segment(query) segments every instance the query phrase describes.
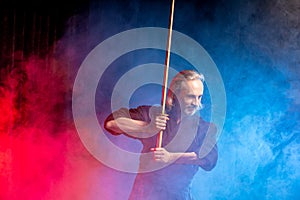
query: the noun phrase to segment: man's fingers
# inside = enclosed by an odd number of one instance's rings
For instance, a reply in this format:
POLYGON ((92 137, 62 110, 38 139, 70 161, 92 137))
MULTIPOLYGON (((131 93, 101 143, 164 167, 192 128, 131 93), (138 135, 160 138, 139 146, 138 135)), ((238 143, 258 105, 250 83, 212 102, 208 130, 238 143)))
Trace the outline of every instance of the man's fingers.
POLYGON ((156 119, 155 123, 157 128, 160 129, 165 130, 166 124, 167 124, 167 120, 169 120, 168 116, 162 115, 161 116, 157 116, 156 119))
POLYGON ((164 148, 151 148, 150 150, 154 152, 154 154, 158 154, 162 155, 164 152, 164 148))
POLYGON ((165 129, 166 127, 166 123, 157 122, 156 125, 157 128, 161 129, 165 129))
POLYGON ((154 148, 150 148, 151 151, 161 151, 165 148, 160 147, 156 147, 154 148))
POLYGON ((157 160, 163 159, 163 155, 160 155, 154 154, 153 157, 156 161, 157 160))
POLYGON ((166 121, 170 119, 169 118, 167 115, 158 115, 160 116, 156 116, 156 120, 166 121))

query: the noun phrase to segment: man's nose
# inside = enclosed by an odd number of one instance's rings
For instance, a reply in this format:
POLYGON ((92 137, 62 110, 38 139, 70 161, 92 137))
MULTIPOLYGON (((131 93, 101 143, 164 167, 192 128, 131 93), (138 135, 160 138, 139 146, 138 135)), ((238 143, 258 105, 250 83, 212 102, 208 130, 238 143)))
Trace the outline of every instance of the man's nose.
POLYGON ((201 105, 200 104, 200 99, 196 98, 194 98, 192 102, 192 105, 197 106, 201 105))

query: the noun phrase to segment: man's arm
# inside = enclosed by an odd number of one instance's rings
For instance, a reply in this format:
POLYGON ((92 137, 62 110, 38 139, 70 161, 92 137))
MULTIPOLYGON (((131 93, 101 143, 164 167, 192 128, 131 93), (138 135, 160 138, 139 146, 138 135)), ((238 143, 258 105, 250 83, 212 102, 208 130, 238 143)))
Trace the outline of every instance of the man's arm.
POLYGON ((114 120, 107 121, 104 126, 107 130, 112 131, 117 134, 120 134, 125 132, 128 133, 135 133, 143 131, 145 131, 145 127, 149 124, 146 122, 138 120, 134 120, 129 118, 123 117, 121 117, 114 120))
POLYGON ((161 130, 165 130, 166 126, 166 122, 169 118, 165 115, 159 115, 155 117, 155 120, 153 120, 149 123, 144 121, 131 119, 132 118, 123 117, 119 117, 119 118, 106 121, 104 125, 105 129, 115 134, 119 134, 123 133, 127 134, 131 136, 142 138, 145 137, 149 137, 149 134, 156 133, 157 133, 161 130))
POLYGON ((208 155, 203 158, 199 158, 197 154, 194 152, 176 153, 172 152, 168 152, 166 149, 162 148, 152 148, 151 150, 153 151, 154 159, 155 160, 159 162, 167 163, 184 164, 198 165, 205 170, 208 171, 212 170, 215 167, 218 156, 217 151, 217 147, 215 146, 210 152, 208 155))

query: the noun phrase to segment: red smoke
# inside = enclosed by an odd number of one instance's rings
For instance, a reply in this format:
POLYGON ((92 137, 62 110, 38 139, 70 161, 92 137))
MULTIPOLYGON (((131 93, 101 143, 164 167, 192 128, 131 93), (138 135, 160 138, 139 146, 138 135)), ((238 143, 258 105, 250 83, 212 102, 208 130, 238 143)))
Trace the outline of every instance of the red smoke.
POLYGON ((37 200, 46 199, 57 200, 114 199, 112 200, 123 199, 129 194, 134 176, 115 171, 103 165, 92 156, 82 144, 73 123, 71 110, 72 102, 71 103, 74 71, 65 71, 71 68, 65 63, 49 57, 45 59, 33 57, 27 60, 18 59, 15 53, 14 65, 1 66, 0 87, 0 200, 37 200))
POLYGON ((71 84, 62 65, 53 59, 50 61, 37 58, 31 58, 27 61, 16 62, 14 66, 7 66, 1 70, 0 105, 0 199, 45 199, 57 182, 63 177, 65 168, 67 145, 72 135, 76 134, 71 124, 69 104, 71 84))

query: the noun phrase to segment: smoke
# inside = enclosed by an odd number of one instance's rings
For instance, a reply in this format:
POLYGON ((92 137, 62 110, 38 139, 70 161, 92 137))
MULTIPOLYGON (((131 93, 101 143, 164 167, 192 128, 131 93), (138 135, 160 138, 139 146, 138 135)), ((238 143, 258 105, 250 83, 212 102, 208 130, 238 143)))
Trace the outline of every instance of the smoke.
MULTIPOLYGON (((217 40, 212 41, 207 44, 215 54, 217 64, 222 72, 227 94, 227 111, 226 121, 223 133, 219 141, 219 147, 220 159, 215 170, 209 174, 200 172, 194 184, 194 194, 205 199, 224 199, 230 195, 230 199, 246 199, 250 197, 258 199, 296 199, 299 186, 298 174, 299 156, 299 106, 298 97, 299 85, 298 81, 299 69, 295 66, 299 65, 299 58, 295 55, 299 53, 299 17, 297 13, 300 9, 298 1, 285 2, 281 1, 249 1, 233 5, 228 9, 231 13, 226 16, 216 15, 213 27, 222 28, 226 31, 221 35, 213 31, 213 38, 224 38, 223 42, 217 45, 217 40), (220 61, 218 56, 222 57, 220 61)), ((203 41, 207 41, 211 37, 207 36, 203 41)))
MULTIPOLYGON (((224 129, 218 142, 219 148, 219 160, 215 169, 210 172, 199 171, 193 183, 193 194, 201 199, 246 199, 250 196, 259 199, 297 199, 299 184, 299 131, 299 93, 300 87, 299 78, 299 5, 298 1, 232 1, 202 1, 176 2, 174 21, 174 29, 190 36, 204 46, 217 65, 224 81, 227 98, 227 114, 224 129)), ((69 19, 64 37, 55 43, 54 53, 43 57, 32 56, 25 60, 16 58, 19 52, 15 52, 15 65, 1 66, 0 111, 0 199, 123 199, 128 196, 135 176, 110 169, 94 158, 84 147, 73 124, 71 105, 73 82, 80 65, 90 51, 103 40, 121 31, 137 27, 152 26, 167 27, 169 6, 167 2, 155 1, 126 1, 100 2, 92 1, 90 5, 90 10, 69 19)), ((100 80, 96 98, 96 108, 100 124, 109 112, 110 95, 117 80, 134 66, 151 62, 164 63, 164 53, 144 50, 140 52, 131 52, 118 59, 109 67, 100 80)), ((135 143, 124 138, 109 136, 115 143, 125 148, 135 143)), ((170 64, 182 69, 188 64, 172 56, 170 64)), ((153 90, 153 95, 149 94, 147 102, 159 100, 157 90, 147 86, 146 90, 153 90)), ((131 100, 135 106, 143 102, 143 96, 137 95, 131 100)), ((141 87, 136 94, 143 94, 141 87)))
POLYGON ((85 199, 91 196, 90 199, 94 199, 98 196, 108 199, 113 196, 109 191, 111 186, 102 187, 108 182, 113 183, 114 179, 114 175, 109 168, 103 166, 89 154, 82 144, 78 136, 71 117, 71 106, 72 78, 66 69, 67 63, 49 55, 47 60, 33 56, 16 64, 13 69, 9 67, 1 69, 7 74, 2 73, 1 85, 0 112, 1 110, 0 126, 1 130, 0 139, 0 199, 85 199))
POLYGON ((1 199, 20 199, 21 196, 25 199, 38 199, 42 198, 48 190, 63 174, 66 148, 64 144, 67 138, 65 133, 68 126, 66 103, 68 88, 65 77, 65 72, 59 69, 60 65, 54 61, 48 62, 41 59, 32 57, 28 60, 17 63, 12 68, 1 68, 8 73, 2 78, 1 96, 0 100, 1 104, 1 118, 0 122, 1 132, 0 136, 1 148, 1 199))
POLYGON ((32 55, 25 57, 23 52, 13 52, 12 61, 1 67, 0 98, 0 199, 80 199, 116 199, 129 193, 134 176, 115 171, 103 165, 92 156, 83 145, 79 137, 73 122, 71 106, 73 83, 80 64, 95 42, 86 43, 88 36, 85 29, 74 29, 74 24, 83 22, 82 16, 74 16, 69 19, 69 28, 62 39, 55 42, 47 54, 43 56, 32 55), (122 192, 111 192, 115 187, 120 188, 122 192), (127 184, 123 184, 121 180, 126 180, 127 184))

